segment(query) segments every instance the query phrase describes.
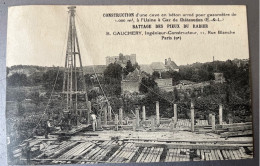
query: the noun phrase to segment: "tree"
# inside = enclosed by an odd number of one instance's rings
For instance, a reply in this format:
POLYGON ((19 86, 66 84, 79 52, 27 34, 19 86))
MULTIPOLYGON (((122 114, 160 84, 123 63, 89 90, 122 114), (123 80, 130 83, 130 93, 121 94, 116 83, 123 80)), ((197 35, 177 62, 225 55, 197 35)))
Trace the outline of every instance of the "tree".
POLYGON ((15 73, 13 74, 9 77, 8 77, 7 81, 9 86, 25 86, 29 83, 28 82, 26 74, 19 73, 15 73))
POLYGON ((139 89, 140 92, 143 93, 148 93, 150 91, 155 91, 156 87, 158 87, 156 82, 155 82, 153 78, 150 77, 146 78, 148 77, 143 77, 140 84, 139 89))
POLYGON ((130 60, 128 60, 126 66, 123 70, 124 76, 128 75, 129 73, 134 71, 135 69, 130 60))
POLYGON ((115 63, 112 63, 108 65, 104 72, 104 76, 105 82, 111 84, 120 83, 122 78, 122 68, 119 64, 115 63))
POLYGON ((42 98, 40 96, 39 92, 32 92, 30 95, 30 97, 33 103, 35 104, 36 108, 38 107, 42 100, 42 98))
POLYGON ((174 98, 175 102, 180 100, 179 94, 177 88, 175 86, 174 90, 173 94, 174 92, 174 98))
POLYGON ((133 65, 134 69, 136 69, 140 70, 140 67, 137 62, 133 65))
POLYGON ((158 71, 154 71, 152 74, 152 76, 154 79, 158 79, 160 77, 160 73, 158 71))
POLYGON ((44 82, 44 87, 48 90, 52 90, 52 89, 54 85, 55 84, 55 88, 53 89, 56 90, 61 91, 63 86, 63 75, 64 73, 57 68, 55 69, 51 69, 49 70, 45 73, 44 73, 42 78, 44 82), (56 80, 56 85, 55 83, 55 79, 56 80), (56 79, 57 78, 57 81, 56 79))
POLYGON ((17 91, 15 93, 16 98, 15 99, 17 103, 18 113, 19 116, 22 116, 24 114, 25 110, 23 106, 22 105, 22 101, 25 100, 26 96, 25 92, 17 91))

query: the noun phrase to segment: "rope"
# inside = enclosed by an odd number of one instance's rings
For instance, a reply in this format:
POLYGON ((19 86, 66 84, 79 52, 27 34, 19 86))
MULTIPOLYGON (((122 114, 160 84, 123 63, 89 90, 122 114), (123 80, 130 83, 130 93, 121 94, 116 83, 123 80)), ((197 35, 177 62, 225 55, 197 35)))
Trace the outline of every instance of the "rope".
MULTIPOLYGON (((58 70, 55 80, 51 93, 50 98, 49 98, 46 106, 44 112, 40 118, 40 119, 37 125, 35 125, 37 126, 33 128, 33 132, 31 133, 34 133, 36 129, 39 125, 41 122, 43 117, 46 113, 48 107, 52 98, 53 93, 57 82, 58 76, 60 72, 60 67, 58 67, 58 70)), ((63 36, 65 36, 63 50, 62 49, 62 53, 61 55, 63 55, 65 46, 66 44, 66 35, 63 36)), ((68 28, 66 28, 66 33, 67 33, 68 29, 68 28)), ((62 56, 61 56, 61 60, 62 60, 62 56)), ((68 16, 67 21, 68 19, 69 17, 68 16)), ((67 22, 67 24, 68 25, 68 21, 67 22)), ((66 27, 69 27, 67 26, 66 27)))
MULTIPOLYGON (((108 106, 112 106, 111 105, 107 97, 107 96, 104 91, 102 87, 96 72, 94 65, 93 65, 92 64, 92 68, 94 72, 96 78, 98 82, 100 88, 105 98, 108 105, 108 106)), ((82 23, 81 25, 83 25, 86 29, 86 25, 83 23, 84 22, 80 20, 82 19, 76 14, 76 19, 78 22, 80 26, 80 23, 81 21, 82 23)), ((81 35, 83 33, 84 36, 86 36, 86 33, 84 31, 80 31, 80 27, 79 27, 79 31, 81 35)), ((112 107, 111 108, 112 112, 115 116, 115 114, 112 107)), ((86 46, 84 42, 83 43, 83 44, 85 47, 86 49, 86 46)), ((93 63, 94 64, 94 62, 92 58, 91 59, 93 63)))

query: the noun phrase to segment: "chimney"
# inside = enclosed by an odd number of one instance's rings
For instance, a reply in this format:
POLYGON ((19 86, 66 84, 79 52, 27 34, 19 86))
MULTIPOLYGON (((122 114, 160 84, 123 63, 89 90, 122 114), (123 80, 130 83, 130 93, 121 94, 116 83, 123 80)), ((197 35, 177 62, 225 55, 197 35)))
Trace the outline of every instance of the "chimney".
POLYGON ((165 59, 165 65, 167 65, 167 59, 165 59))

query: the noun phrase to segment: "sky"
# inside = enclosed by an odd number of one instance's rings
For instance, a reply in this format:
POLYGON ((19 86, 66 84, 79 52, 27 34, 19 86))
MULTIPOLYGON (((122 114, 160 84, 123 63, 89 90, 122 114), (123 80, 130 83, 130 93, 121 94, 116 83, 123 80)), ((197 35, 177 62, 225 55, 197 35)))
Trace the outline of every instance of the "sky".
MULTIPOLYGON (((203 7, 197 6, 189 7, 191 6, 77 6, 76 11, 77 15, 76 24, 83 65, 105 65, 105 56, 118 56, 120 52, 125 55, 136 54, 138 64, 149 64, 153 62, 164 62, 164 59, 171 58, 178 65, 184 65, 199 62, 207 62, 212 61, 213 57, 218 60, 236 59, 234 58, 244 59, 249 58, 246 14, 246 8, 242 6, 233 7, 229 6, 220 6, 216 7, 204 6, 203 7), (109 18, 103 17, 103 13, 164 13, 215 13, 230 12, 232 11, 238 15, 236 17, 228 18, 223 22, 219 23, 209 23, 210 30, 231 30, 237 33, 234 35, 212 35, 182 36, 182 41, 168 40, 163 40, 158 36, 106 36, 105 32, 124 31, 131 30, 132 23, 120 23, 114 22, 115 18, 109 18)), ((7 48, 7 66, 17 65, 64 66, 67 35, 68 19, 68 6, 18 6, 9 8, 8 13, 7 48)))

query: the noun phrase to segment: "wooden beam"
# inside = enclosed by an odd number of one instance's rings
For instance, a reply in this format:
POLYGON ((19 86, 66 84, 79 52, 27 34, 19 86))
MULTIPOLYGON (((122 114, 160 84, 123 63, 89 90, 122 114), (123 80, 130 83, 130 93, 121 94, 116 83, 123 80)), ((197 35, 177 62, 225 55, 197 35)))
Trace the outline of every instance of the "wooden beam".
POLYGON ((247 130, 245 131, 241 131, 229 132, 225 132, 220 134, 222 138, 225 137, 223 138, 228 137, 239 136, 252 135, 253 133, 253 131, 251 130, 247 130))
POLYGON ((228 131, 239 131, 248 130, 252 130, 252 125, 246 125, 242 126, 233 126, 227 127, 228 131))
POLYGON ((224 145, 206 144, 196 144, 172 143, 154 142, 135 142, 135 145, 139 147, 159 147, 166 146, 166 147, 171 149, 174 148, 193 149, 199 149, 208 150, 210 149, 215 150, 213 149, 220 150, 226 149, 229 150, 237 150, 242 146, 249 147, 254 145, 252 144, 238 144, 224 145))
POLYGON ((252 122, 247 122, 243 123, 238 123, 228 124, 216 125, 217 128, 221 128, 224 129, 229 127, 238 126, 251 125, 252 125, 252 122))
POLYGON ((166 139, 155 139, 139 138, 126 138, 121 140, 126 141, 128 140, 129 141, 133 140, 131 141, 149 141, 166 142, 174 142, 178 143, 176 142, 192 143, 203 143, 207 144, 207 143, 224 144, 251 144, 253 143, 253 139, 252 141, 241 141, 225 140, 182 140, 166 139))

